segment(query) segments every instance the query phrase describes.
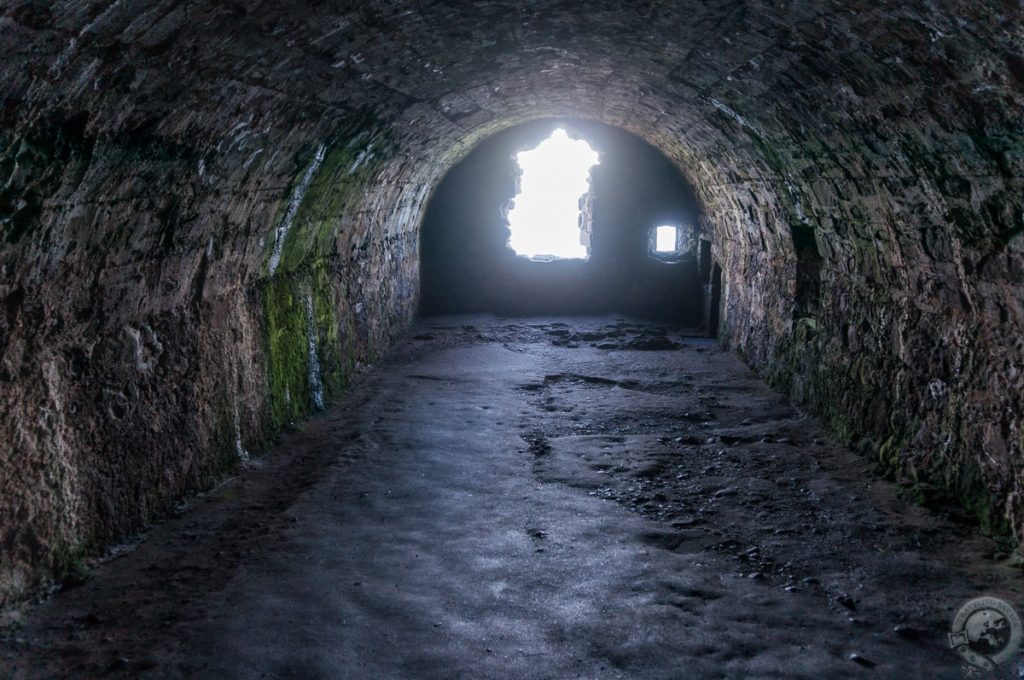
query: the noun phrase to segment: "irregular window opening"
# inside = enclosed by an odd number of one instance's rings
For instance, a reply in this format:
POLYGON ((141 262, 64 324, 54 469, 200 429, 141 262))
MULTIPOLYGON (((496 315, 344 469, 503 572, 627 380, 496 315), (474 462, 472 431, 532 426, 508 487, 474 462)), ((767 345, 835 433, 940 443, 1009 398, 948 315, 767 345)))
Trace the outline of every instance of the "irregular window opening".
POLYGON ((533 260, 544 261, 563 259, 587 259, 589 255, 589 230, 584 207, 590 188, 590 169, 599 163, 599 156, 585 140, 570 138, 564 129, 558 128, 548 138, 532 149, 516 153, 515 158, 520 170, 519 192, 512 200, 513 204, 507 215, 510 233, 508 245, 516 254, 533 260))

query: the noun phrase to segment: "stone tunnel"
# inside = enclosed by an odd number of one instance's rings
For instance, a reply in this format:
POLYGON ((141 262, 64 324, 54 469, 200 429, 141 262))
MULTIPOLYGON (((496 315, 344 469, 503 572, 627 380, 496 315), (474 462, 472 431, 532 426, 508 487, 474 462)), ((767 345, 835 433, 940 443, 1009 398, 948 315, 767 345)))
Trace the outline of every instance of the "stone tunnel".
MULTIPOLYGON (((958 677, 961 660, 944 639, 959 605, 980 592, 1021 599, 1017 547, 1024 536, 1024 8, 1017 0, 862 1, 768 0, 386 2, 157 0, 9 1, 0 8, 0 543, 1 677, 426 677, 835 677, 936 664, 920 677, 958 677), (127 621, 150 597, 176 597, 178 573, 156 553, 130 577, 117 574, 174 527, 184 532, 197 503, 236 503, 211 537, 209 569, 228 569, 218 592, 264 549, 259 543, 219 556, 216 537, 243 521, 246 489, 278 498, 275 519, 251 523, 253 533, 294 531, 279 520, 325 478, 357 479, 359 472, 335 472, 344 451, 360 449, 381 476, 426 463, 397 444, 367 444, 368 432, 332 436, 358 419, 354 398, 373 394, 397 360, 424 391, 459 381, 459 362, 438 379, 422 344, 455 345, 461 328, 472 328, 470 356, 525 372, 526 333, 581 336, 569 306, 531 326, 504 307, 439 310, 500 315, 460 317, 450 326, 422 313, 428 262, 447 267, 421 231, 448 181, 488 146, 549 121, 628 138, 685 185, 699 260, 692 283, 702 309, 669 344, 698 363, 677 365, 694 374, 716 365, 811 423, 789 434, 791 466, 824 465, 851 508, 899 518, 894 533, 928 523, 930 575, 914 586, 940 603, 921 616, 888 617, 869 603, 903 587, 878 583, 872 596, 831 589, 821 575, 786 583, 766 562, 746 570, 757 531, 725 567, 750 578, 702 600, 698 586, 682 588, 701 606, 727 602, 735 614, 766 594, 818 598, 819 609, 842 617, 841 644, 808 637, 813 653, 776 639, 769 659, 735 636, 723 647, 615 648, 615 624, 642 606, 600 615, 611 628, 510 639, 535 619, 525 614, 497 634, 439 645, 429 636, 484 626, 474 615, 395 627, 395 664, 355 642, 290 659, 285 648, 234 646, 230 671, 215 661, 245 626, 229 621, 178 661, 162 652, 158 613, 133 633, 127 621), (140 575, 151 561, 165 578, 156 583, 140 575), (129 606, 110 594, 141 592, 129 606), (571 646, 591 632, 590 653, 571 646), (282 501, 274 480, 295 491, 282 501)), ((582 366, 584 350, 561 345, 550 369, 523 378, 516 394, 580 400, 585 390, 636 391, 639 381, 582 366)), ((675 542, 655 519, 611 503, 625 514, 608 527, 632 526, 661 557, 628 579, 636 587, 701 560, 732 559, 711 544, 675 542)), ((555 438, 533 419, 513 454, 547 461, 540 486, 558 485, 560 457, 584 460, 601 446, 555 438)), ((698 418, 647 445, 748 452, 735 465, 753 465, 760 449, 736 432, 698 432, 698 418)), ((394 387, 377 418, 420 398, 451 414, 480 386, 443 394, 394 387)), ((672 610, 705 626, 771 628, 771 615, 802 610, 775 603, 755 626, 691 604, 672 610)), ((448 441, 420 420, 393 427, 399 441, 448 441)), ((653 614, 624 637, 657 639, 675 624, 653 614)), ((594 503, 608 485, 529 507, 594 503)), ((376 562, 346 533, 367 574, 392 568, 393 553, 376 562)), ((347 617, 376 632, 411 614, 403 608, 378 619, 347 617)), ((595 555, 621 537, 608 528, 587 530, 595 555)), ((572 523, 566 518, 523 539, 550 543, 572 523)), ((322 596, 299 589, 281 595, 296 611, 322 596)), ((359 506, 330 512, 332 526, 356 526, 359 506)), ((371 582, 338 561, 338 587, 371 582)), ((746 489, 725 483, 705 494, 723 504, 746 489)), ((302 545, 316 562, 318 534, 311 529, 302 545)), ((757 470, 736 467, 735 480, 757 479, 757 470)), ((724 379, 709 372, 704 398, 724 379)), ((737 518, 764 511, 751 501, 737 518)))

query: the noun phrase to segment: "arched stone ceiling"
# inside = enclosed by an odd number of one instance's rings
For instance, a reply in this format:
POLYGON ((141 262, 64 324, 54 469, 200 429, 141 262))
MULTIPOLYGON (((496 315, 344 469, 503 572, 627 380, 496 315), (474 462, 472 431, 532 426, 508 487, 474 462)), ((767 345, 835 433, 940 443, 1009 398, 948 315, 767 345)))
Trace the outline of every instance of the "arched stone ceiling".
POLYGON ((839 433, 926 493, 953 495, 995 529, 1024 527, 1022 496, 1024 305, 1022 299, 1024 8, 1019 2, 764 0, 645 2, 294 2, 143 0, 48 3, 19 0, 0 8, 0 203, 3 376, 0 405, 8 415, 0 436, 16 445, 0 468, 0 506, 22 519, 0 527, 12 548, 0 571, 0 600, 29 588, 64 555, 122 536, 231 463, 225 462, 313 407, 288 396, 306 386, 307 336, 318 341, 323 363, 342 374, 383 351, 415 311, 417 225, 433 186, 477 141, 502 128, 545 115, 593 118, 634 132, 663 150, 696 184, 726 281, 722 338, 768 378, 829 420, 839 433), (800 265, 820 267, 820 285, 802 292, 800 265), (280 268, 267 264, 280 241, 280 268))

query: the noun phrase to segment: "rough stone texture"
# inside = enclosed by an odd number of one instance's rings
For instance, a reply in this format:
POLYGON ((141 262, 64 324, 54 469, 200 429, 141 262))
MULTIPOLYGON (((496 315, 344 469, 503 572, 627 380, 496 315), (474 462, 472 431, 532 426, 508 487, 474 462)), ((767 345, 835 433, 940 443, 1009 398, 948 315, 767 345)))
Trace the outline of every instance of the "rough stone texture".
MULTIPOLYGON (((335 409, 283 436, 274 452, 145 532, 145 541, 122 547, 85 582, 32 609, 12 632, 0 629, 0 676, 7 680, 240 680, 290 678, 688 680, 710 678, 785 680, 847 679, 964 680, 961 657, 949 648, 950 623, 961 604, 985 592, 1015 603, 1024 598, 1024 580, 997 544, 968 524, 915 505, 896 485, 871 474, 861 455, 833 441, 815 419, 802 414, 731 354, 673 324, 624 322, 612 317, 497 318, 490 314, 427 318, 369 374, 357 376, 335 409), (575 348, 562 343, 567 334, 582 338, 575 348)), ((993 677, 1010 678, 1018 673, 1011 663, 993 677)))
POLYGON ((356 366, 381 352, 412 316, 417 294, 417 225, 426 199, 446 170, 481 138, 516 123, 552 114, 594 118, 636 133, 665 152, 695 185, 724 275, 722 339, 771 380, 825 416, 840 432, 927 494, 952 493, 994 529, 1008 527, 1024 538, 1021 402, 1024 386, 1023 236, 1024 8, 1012 0, 920 2, 803 0, 646 3, 403 2, 87 1, 53 4, 22 0, 0 8, 0 231, 0 380, 0 551, 0 600, 7 601, 142 523, 225 468, 292 419, 315 407, 316 363, 328 399, 356 366), (269 272, 277 232, 291 224, 275 274, 269 272), (308 174, 310 186, 290 217, 289 208, 308 174))

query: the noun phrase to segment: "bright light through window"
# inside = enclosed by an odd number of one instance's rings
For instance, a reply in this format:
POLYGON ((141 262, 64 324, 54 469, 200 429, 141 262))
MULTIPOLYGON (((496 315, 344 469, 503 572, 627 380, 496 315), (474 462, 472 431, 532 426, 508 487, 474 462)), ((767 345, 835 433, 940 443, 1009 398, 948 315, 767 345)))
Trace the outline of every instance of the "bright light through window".
POLYGON ((518 255, 540 259, 582 259, 588 257, 588 247, 582 240, 579 200, 589 189, 589 170, 600 161, 598 155, 586 141, 571 139, 563 129, 556 129, 550 137, 531 150, 518 153, 516 159, 521 169, 520 192, 513 200, 513 206, 508 215, 511 234, 509 245, 518 255))
POLYGON ((673 226, 658 226, 656 229, 655 242, 655 252, 660 253, 672 253, 677 251, 677 227, 673 226))

